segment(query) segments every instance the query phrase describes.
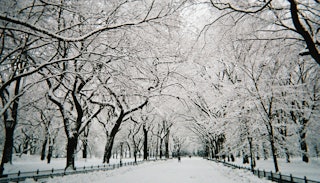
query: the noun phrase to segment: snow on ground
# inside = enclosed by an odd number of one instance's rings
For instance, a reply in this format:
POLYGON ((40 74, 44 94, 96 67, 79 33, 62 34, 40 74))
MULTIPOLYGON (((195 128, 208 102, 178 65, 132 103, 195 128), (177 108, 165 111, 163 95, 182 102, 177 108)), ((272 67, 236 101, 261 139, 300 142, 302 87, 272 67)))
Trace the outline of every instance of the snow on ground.
MULTIPOLYGON (((265 180, 260 180, 249 172, 244 170, 237 170, 225 167, 221 164, 219 164, 199 158, 192 157, 191 159, 187 158, 183 158, 180 164, 176 160, 172 160, 153 162, 149 162, 136 166, 123 167, 119 169, 108 171, 103 171, 82 175, 72 175, 60 178, 58 177, 50 181, 53 182, 95 182, 104 182, 107 180, 110 182, 125 182, 129 180, 133 183, 138 182, 199 182, 203 183, 208 182, 254 182, 260 181, 265 182, 265 180)), ((46 161, 40 161, 40 156, 33 156, 23 155, 22 158, 14 157, 12 166, 6 163, 4 173, 16 173, 20 170, 21 172, 42 170, 61 169, 65 169, 65 158, 53 158, 51 164, 47 164, 46 161)), ((302 178, 305 176, 309 179, 320 181, 320 159, 315 158, 311 159, 310 163, 303 163, 300 158, 292 158, 290 163, 286 163, 284 159, 278 159, 280 171, 284 175, 291 175, 302 178)), ((86 159, 78 158, 75 163, 76 167, 93 166, 102 165, 102 158, 90 158, 86 159)), ((256 169, 275 172, 271 157, 269 160, 258 160, 256 169)), ((239 158, 233 163, 242 166, 250 167, 250 164, 242 165, 242 159, 239 158)), ((120 159, 111 159, 110 165, 119 163, 120 159)), ((134 159, 123 159, 123 162, 132 162, 134 159)))
MULTIPOLYGON (((278 163, 281 174, 285 175, 289 175, 292 174, 292 176, 302 178, 305 176, 309 179, 313 180, 320 181, 320 159, 316 158, 311 158, 309 163, 302 162, 301 158, 291 158, 291 163, 287 163, 285 159, 280 159, 279 157, 278 162, 278 163)), ((256 169, 275 172, 274 166, 272 157, 267 160, 258 160, 256 164, 257 164, 256 169)), ((244 165, 241 158, 237 158, 235 162, 228 162, 230 163, 240 165, 238 166, 250 167, 250 164, 246 164, 244 165)))
MULTIPOLYGON (((200 158, 196 158, 182 158, 181 163, 180 163, 175 159, 153 162, 146 162, 137 166, 130 166, 108 171, 102 171, 85 174, 72 175, 50 179, 47 180, 48 183, 86 183, 91 182, 102 183, 106 182, 111 183, 152 183, 209 183, 215 182, 224 183, 264 183, 271 182, 252 175, 249 171, 234 169, 229 168, 217 163, 200 158)), ((33 182, 32 178, 25 181, 28 182, 33 182)))

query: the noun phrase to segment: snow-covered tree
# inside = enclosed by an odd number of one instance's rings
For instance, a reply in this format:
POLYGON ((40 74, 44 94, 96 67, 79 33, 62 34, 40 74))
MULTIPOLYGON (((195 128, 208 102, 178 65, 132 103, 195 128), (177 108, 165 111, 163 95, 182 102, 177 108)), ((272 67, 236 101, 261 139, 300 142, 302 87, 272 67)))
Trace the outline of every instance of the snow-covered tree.
POLYGON ((250 20, 253 22, 260 22, 262 26, 255 26, 255 36, 247 36, 247 39, 260 41, 261 40, 267 40, 271 41, 276 40, 293 40, 298 44, 305 45, 296 51, 296 55, 306 56, 310 56, 316 63, 320 64, 319 43, 318 29, 319 25, 319 1, 307 1, 291 0, 281 1, 275 0, 242 2, 231 0, 225 0, 221 1, 215 0, 209 0, 207 3, 216 9, 221 11, 221 15, 207 25, 211 25, 220 20, 226 21, 230 23, 241 24, 245 21, 250 20))

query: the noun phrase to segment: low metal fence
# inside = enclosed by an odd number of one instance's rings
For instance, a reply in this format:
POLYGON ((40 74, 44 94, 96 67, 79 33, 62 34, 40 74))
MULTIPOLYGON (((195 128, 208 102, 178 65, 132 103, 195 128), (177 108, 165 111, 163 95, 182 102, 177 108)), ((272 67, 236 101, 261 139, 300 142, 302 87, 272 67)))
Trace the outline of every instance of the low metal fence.
POLYGON ((129 166, 141 164, 144 161, 140 160, 135 163, 136 162, 126 162, 115 164, 106 164, 94 166, 88 166, 78 167, 74 170, 57 169, 43 170, 39 170, 27 172, 22 172, 18 171, 17 173, 12 173, 6 174, 1 178, 0 179, 0 183, 15 182, 25 181, 27 179, 33 179, 37 181, 41 179, 53 178, 53 177, 69 175, 76 174, 87 173, 95 171, 102 171, 111 170, 122 167, 123 166, 129 166))
POLYGON ((222 163, 226 166, 236 169, 245 169, 252 172, 254 172, 252 173, 260 178, 265 178, 274 182, 283 183, 320 183, 320 181, 318 181, 307 179, 306 175, 302 178, 292 176, 292 174, 288 175, 283 175, 280 173, 275 173, 271 171, 268 172, 264 170, 255 169, 252 171, 251 168, 241 166, 218 160, 214 159, 207 159, 213 161, 214 161, 218 163, 222 163))

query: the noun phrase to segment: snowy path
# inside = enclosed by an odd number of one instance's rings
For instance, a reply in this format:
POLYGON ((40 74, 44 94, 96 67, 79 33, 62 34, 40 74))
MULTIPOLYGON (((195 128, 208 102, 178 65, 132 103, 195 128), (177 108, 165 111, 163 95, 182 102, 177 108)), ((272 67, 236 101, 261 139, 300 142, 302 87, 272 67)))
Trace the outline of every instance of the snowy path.
POLYGON ((179 164, 176 159, 158 162, 149 162, 138 166, 124 167, 115 170, 103 172, 96 172, 87 174, 75 175, 60 177, 48 180, 48 182, 70 182, 85 183, 92 182, 125 183, 200 183, 238 183, 251 182, 257 183, 270 182, 258 178, 254 176, 249 172, 242 170, 233 169, 222 166, 224 165, 219 164, 199 158, 183 158, 179 164))

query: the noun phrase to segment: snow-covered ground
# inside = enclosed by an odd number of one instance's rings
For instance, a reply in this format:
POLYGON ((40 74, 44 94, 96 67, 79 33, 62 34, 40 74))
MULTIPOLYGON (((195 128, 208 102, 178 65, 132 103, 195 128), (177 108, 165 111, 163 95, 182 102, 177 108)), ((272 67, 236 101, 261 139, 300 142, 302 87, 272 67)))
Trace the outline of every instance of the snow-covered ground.
MULTIPOLYGON (((320 181, 320 159, 316 158, 310 159, 309 163, 302 162, 301 158, 291 158, 291 163, 287 163, 284 159, 278 159, 278 163, 281 174, 285 175, 289 175, 292 174, 292 176, 302 178, 305 176, 309 179, 313 180, 320 181)), ((258 160, 256 164, 256 169, 275 172, 274 166, 272 157, 267 160, 258 160)), ((250 167, 250 164, 245 164, 245 166, 242 162, 242 159, 238 158, 235 162, 228 162, 234 164, 235 164, 246 167, 250 167)))
MULTIPOLYGON (((128 182, 132 183, 137 182, 162 182, 199 182, 203 183, 210 182, 235 182, 239 183, 246 182, 267 182, 269 181, 259 179, 248 171, 229 168, 217 163, 199 158, 194 157, 190 158, 183 158, 181 163, 178 163, 176 159, 153 162, 146 162, 137 166, 129 166, 118 169, 105 171, 101 171, 85 174, 70 175, 63 177, 56 177, 47 181, 51 182, 106 182, 128 182)), ((20 170, 21 172, 42 170, 61 169, 65 168, 65 158, 53 158, 51 164, 47 164, 46 161, 40 161, 38 156, 28 156, 24 155, 22 158, 14 157, 13 165, 5 164, 5 173, 16 173, 20 170)), ((309 179, 320 181, 320 159, 311 159, 310 163, 304 163, 298 158, 293 158, 291 163, 286 163, 284 159, 279 159, 279 167, 283 175, 291 175, 302 178, 305 176, 309 179)), ((84 159, 78 158, 75 163, 76 167, 93 166, 102 165, 102 158, 92 158, 84 159)), ((266 161, 262 160, 257 161, 257 169, 269 171, 274 171, 272 159, 266 161)), ((236 159, 235 164, 249 167, 249 164, 243 165, 242 163, 242 159, 236 159)), ((119 163, 120 159, 111 159, 111 164, 115 164, 119 163)), ((122 162, 132 162, 134 159, 123 159, 122 162)), ((26 182, 33 182, 33 180, 26 180, 26 182)))
MULTIPOLYGON (((135 166, 129 166, 118 169, 107 171, 101 171, 85 174, 70 175, 46 180, 49 183, 87 183, 89 182, 102 183, 106 182, 111 183, 152 183, 207 183, 217 182, 222 183, 266 183, 271 181, 260 179, 249 172, 244 170, 232 169, 216 163, 199 158, 190 158, 182 158, 181 164, 175 159, 165 160, 167 161, 148 162, 135 166)), ((34 182, 31 178, 24 182, 34 182)))

